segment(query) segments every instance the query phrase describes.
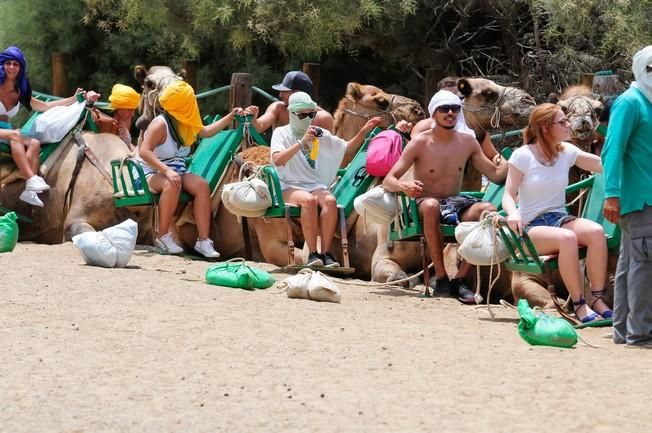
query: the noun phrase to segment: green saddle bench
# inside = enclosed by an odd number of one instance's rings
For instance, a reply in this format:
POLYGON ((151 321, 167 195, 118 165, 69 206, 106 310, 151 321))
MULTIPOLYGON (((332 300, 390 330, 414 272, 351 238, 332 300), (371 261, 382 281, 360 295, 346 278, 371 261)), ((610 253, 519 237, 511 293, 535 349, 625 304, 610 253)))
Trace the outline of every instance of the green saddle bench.
MULTIPOLYGON (((521 238, 504 224, 505 229, 499 232, 510 253, 510 257, 505 263, 506 270, 538 275, 546 281, 548 290, 558 312, 567 320, 578 327, 589 326, 608 326, 612 324, 612 319, 606 319, 583 324, 563 310, 557 299, 555 286, 553 282, 554 272, 559 266, 557 254, 545 255, 539 254, 525 231, 524 230, 521 238)), ((570 193, 588 189, 590 192, 580 212, 581 217, 596 222, 604 228, 609 253, 617 255, 620 242, 620 227, 605 219, 602 211, 604 200, 604 178, 602 174, 594 174, 588 178, 569 186, 565 192, 570 193)), ((586 258, 586 248, 582 246, 579 250, 579 259, 586 258)))
MULTIPOLYGON (((367 134, 358 152, 346 168, 338 170, 337 177, 334 184, 331 188, 331 193, 335 196, 337 203, 339 225, 343 255, 343 268, 349 272, 355 272, 350 266, 346 220, 354 209, 354 198, 367 191, 375 177, 370 175, 365 170, 368 146, 371 141, 382 129, 377 127, 367 134)), ((267 184, 272 198, 272 205, 265 214, 264 218, 285 218, 287 222, 288 260, 289 267, 295 267, 294 244, 291 227, 291 218, 300 218, 300 207, 284 202, 278 175, 274 167, 268 165, 262 169, 263 177, 267 184)))
MULTIPOLYGON (((428 298, 430 294, 428 283, 430 279, 430 272, 429 267, 430 263, 429 252, 423 230, 423 226, 419 212, 418 205, 415 199, 407 197, 404 193, 399 193, 399 217, 390 225, 390 241, 418 241, 420 244, 420 248, 423 260, 423 270, 425 290, 423 296, 428 298)), ((502 208, 502 198, 504 190, 504 184, 497 184, 490 182, 487 186, 484 192, 475 191, 469 192, 461 192, 461 194, 470 195, 491 203, 500 211, 502 208)), ((449 225, 441 224, 440 227, 443 243, 455 243, 455 225, 449 225)), ((504 148, 501 152, 504 159, 507 161, 513 152, 511 148, 504 148)))
MULTIPOLYGON (((235 129, 224 130, 211 137, 202 138, 196 151, 190 158, 188 172, 201 176, 208 181, 210 192, 214 192, 220 183, 233 156, 238 150, 244 138, 261 145, 266 145, 264 138, 250 127, 250 117, 245 118, 236 116, 238 123, 235 129)), ((151 191, 145 179, 145 175, 139 160, 129 156, 122 159, 111 161, 112 176, 114 193, 113 198, 115 207, 138 206, 149 206, 158 204, 159 195, 151 191)), ((183 191, 180 197, 180 202, 189 202, 193 196, 183 191)), ((220 116, 216 116, 212 121, 218 120, 220 116)))

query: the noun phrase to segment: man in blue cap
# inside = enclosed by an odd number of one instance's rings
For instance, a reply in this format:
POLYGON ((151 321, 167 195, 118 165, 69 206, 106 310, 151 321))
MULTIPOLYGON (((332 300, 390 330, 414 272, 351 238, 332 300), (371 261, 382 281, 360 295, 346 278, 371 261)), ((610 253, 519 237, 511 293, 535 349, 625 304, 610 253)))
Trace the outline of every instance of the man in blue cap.
MULTIPOLYGON (((308 75, 300 71, 290 71, 284 77, 282 83, 271 86, 273 89, 278 91, 281 101, 277 101, 269 105, 263 115, 258 118, 253 120, 252 123, 257 131, 261 132, 266 130, 271 127, 275 128, 289 124, 288 102, 290 95, 296 92, 304 92, 311 95, 313 83, 308 75)), ((331 114, 318 106, 313 120, 312 125, 320 127, 329 131, 333 131, 333 118, 331 114)))

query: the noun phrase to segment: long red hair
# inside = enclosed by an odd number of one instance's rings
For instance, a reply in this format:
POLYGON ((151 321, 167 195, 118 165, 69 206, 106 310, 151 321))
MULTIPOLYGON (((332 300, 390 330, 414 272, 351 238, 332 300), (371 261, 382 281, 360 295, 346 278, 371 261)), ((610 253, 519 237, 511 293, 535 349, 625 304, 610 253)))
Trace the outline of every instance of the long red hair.
POLYGON ((528 126, 523 130, 524 143, 531 144, 538 143, 541 147, 544 157, 550 161, 554 160, 563 149, 561 143, 556 143, 550 140, 546 133, 546 129, 549 130, 554 126, 553 123, 555 114, 561 110, 560 106, 550 103, 544 103, 535 107, 530 116, 528 126))

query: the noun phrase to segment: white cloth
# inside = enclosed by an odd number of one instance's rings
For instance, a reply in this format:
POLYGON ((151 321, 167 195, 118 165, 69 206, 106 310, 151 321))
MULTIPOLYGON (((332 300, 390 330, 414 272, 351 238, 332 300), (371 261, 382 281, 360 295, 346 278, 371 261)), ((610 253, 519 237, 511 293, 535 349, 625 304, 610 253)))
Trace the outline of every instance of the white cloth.
MULTIPOLYGON (((437 108, 443 105, 457 105, 462 106, 462 102, 460 98, 452 92, 444 90, 441 90, 433 95, 428 106, 430 116, 433 117, 437 108)), ((466 123, 463 111, 461 109, 457 116, 457 121, 454 130, 476 137, 475 133, 466 123)), ((435 121, 433 121, 431 126, 433 130, 437 126, 435 121)))
MULTIPOLYGON (((282 189, 295 188, 310 191, 318 189, 327 189, 335 178, 341 162, 346 150, 347 142, 323 129, 323 136, 318 138, 319 142, 319 150, 314 169, 309 165, 302 151, 297 153, 282 166, 278 166, 271 162, 277 171, 282 189)), ((298 142, 301 137, 297 137, 292 133, 290 125, 274 129, 271 141, 271 154, 285 150, 298 142)))
POLYGON ((559 154, 556 163, 551 166, 543 166, 534 156, 529 145, 525 145, 515 150, 507 163, 515 167, 523 173, 523 178, 518 191, 519 201, 519 210, 524 224, 527 224, 540 214, 546 212, 566 212, 564 205, 566 201, 565 190, 568 185, 569 168, 574 166, 580 150, 572 144, 563 142, 563 149, 559 154))
POLYGON ((652 45, 649 45, 639 51, 634 55, 632 69, 636 81, 632 83, 632 87, 638 88, 647 98, 652 104, 652 72, 647 72, 647 66, 652 64, 652 45))

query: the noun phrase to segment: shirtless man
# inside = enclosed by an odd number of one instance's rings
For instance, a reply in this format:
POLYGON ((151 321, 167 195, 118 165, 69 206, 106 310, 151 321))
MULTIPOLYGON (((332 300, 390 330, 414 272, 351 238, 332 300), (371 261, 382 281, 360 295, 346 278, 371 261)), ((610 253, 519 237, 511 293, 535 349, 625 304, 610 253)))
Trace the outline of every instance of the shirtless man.
MULTIPOLYGON (((289 123, 288 104, 289 97, 294 93, 300 91, 311 95, 312 89, 312 82, 306 74, 300 71, 290 71, 285 76, 281 84, 273 85, 272 88, 278 91, 281 101, 277 101, 269 105, 263 115, 252 120, 252 124, 258 132, 263 132, 271 127, 275 128, 280 126, 284 126, 289 123)), ((333 131, 333 118, 331 114, 320 107, 317 107, 317 112, 311 125, 320 127, 329 131, 333 131)), ((258 112, 253 112, 250 107, 247 111, 255 116, 258 112)))
POLYGON ((424 222, 424 233, 427 241, 437 277, 435 287, 436 293, 457 296, 463 303, 474 303, 473 293, 462 280, 472 267, 466 261, 460 268, 452 285, 447 275, 443 258, 443 243, 440 230, 440 222, 471 221, 477 221, 484 210, 496 210, 492 204, 466 195, 459 195, 466 163, 470 160, 475 167, 492 181, 498 183, 503 182, 507 173, 507 164, 496 166, 485 156, 471 129, 467 126, 462 112, 460 98, 451 92, 442 89, 434 95, 429 105, 431 128, 413 137, 404 150, 399 160, 385 178, 383 186, 387 191, 402 192, 417 199, 419 210, 424 222), (414 180, 398 180, 413 166, 414 180))

